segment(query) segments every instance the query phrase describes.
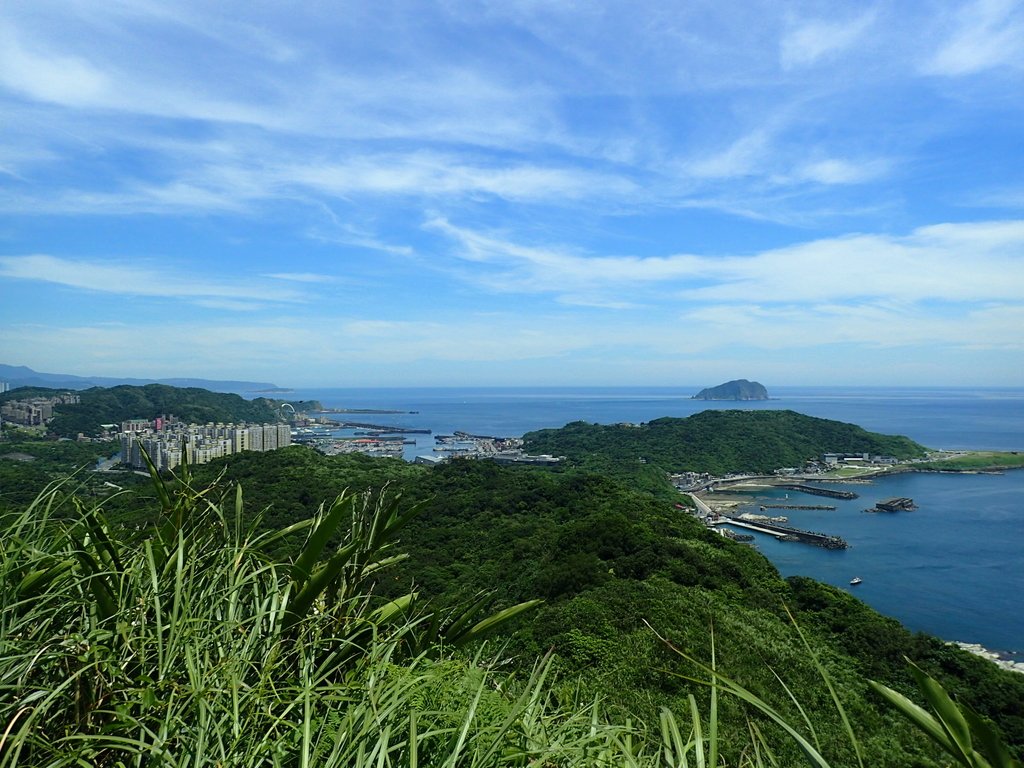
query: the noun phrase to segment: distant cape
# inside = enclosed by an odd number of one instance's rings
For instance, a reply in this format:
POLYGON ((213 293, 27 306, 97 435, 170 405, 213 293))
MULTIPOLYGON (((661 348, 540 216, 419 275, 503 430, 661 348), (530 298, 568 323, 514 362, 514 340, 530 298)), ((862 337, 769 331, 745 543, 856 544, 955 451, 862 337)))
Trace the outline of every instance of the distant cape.
POLYGON ((691 399, 706 400, 723 400, 742 401, 769 400, 768 392, 762 384, 743 379, 726 382, 717 386, 703 389, 691 399))

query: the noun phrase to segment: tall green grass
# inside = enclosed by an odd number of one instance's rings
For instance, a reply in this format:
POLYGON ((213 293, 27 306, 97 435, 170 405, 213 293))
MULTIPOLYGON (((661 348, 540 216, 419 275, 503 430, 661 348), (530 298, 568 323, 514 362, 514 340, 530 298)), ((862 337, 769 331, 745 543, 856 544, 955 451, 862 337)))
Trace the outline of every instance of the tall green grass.
POLYGON ((273 534, 251 535, 242 527, 242 492, 228 506, 210 489, 191 488, 187 473, 175 491, 160 483, 161 525, 128 543, 105 523, 99 510, 77 504, 71 517, 60 487, 50 489, 22 513, 0 522, 6 534, 0 540, 0 759, 5 766, 341 766, 649 764, 626 729, 605 724, 595 703, 552 702, 545 660, 526 681, 499 670, 481 652, 471 658, 456 650, 528 606, 518 606, 480 620, 478 604, 457 616, 438 617, 415 606, 415 594, 391 601, 375 598, 371 580, 397 556, 392 549, 399 530, 413 513, 388 494, 343 494, 312 520, 273 534), (305 542, 295 559, 281 563, 267 554, 281 538, 305 532, 305 542))
MULTIPOLYGON (((186 467, 174 483, 157 482, 160 524, 150 531, 112 530, 99 509, 82 504, 59 485, 50 488, 23 512, 0 521, 0 748, 2 766, 99 766, 148 768, 152 766, 334 766, 375 767, 573 766, 722 767, 717 697, 732 695, 750 707, 749 733, 731 736, 747 744, 737 766, 777 765, 763 729, 772 723, 801 746, 810 765, 830 767, 814 743, 811 717, 798 729, 711 664, 697 683, 711 688, 710 710, 701 712, 693 695, 685 718, 663 709, 659 723, 608 723, 598 701, 581 701, 567 685, 552 685, 549 660, 540 659, 526 679, 504 671, 480 640, 488 632, 531 606, 525 603, 481 619, 485 598, 454 614, 440 615, 419 604, 415 592, 391 601, 376 597, 372 585, 401 554, 395 547, 402 528, 416 512, 389 493, 344 493, 310 520, 270 534, 243 526, 244 504, 240 487, 223 497, 217 486, 195 488, 186 467), (269 554, 297 536, 302 543, 295 555, 284 560, 269 554)), ((881 692, 963 765, 1011 767, 985 723, 947 703, 929 683, 922 683, 940 709, 934 717, 892 692, 881 692)))

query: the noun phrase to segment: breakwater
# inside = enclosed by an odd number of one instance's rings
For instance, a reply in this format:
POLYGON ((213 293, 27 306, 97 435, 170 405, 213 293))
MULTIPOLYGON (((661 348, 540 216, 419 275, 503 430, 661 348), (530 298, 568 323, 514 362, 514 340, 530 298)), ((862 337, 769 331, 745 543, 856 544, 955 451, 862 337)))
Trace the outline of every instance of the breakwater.
POLYGON ((836 510, 836 505, 812 505, 790 504, 762 504, 759 508, 763 511, 769 509, 781 509, 804 510, 836 510))
POLYGON ((845 549, 849 546, 845 540, 838 536, 804 530, 763 521, 752 522, 731 516, 724 516, 718 524, 729 524, 773 535, 784 541, 798 541, 833 550, 845 549))
POLYGON ((839 491, 832 489, 797 483, 787 483, 785 484, 778 484, 776 487, 797 491, 809 494, 841 499, 855 499, 859 495, 850 491, 839 491))
POLYGON ((348 421, 339 421, 333 423, 341 428, 348 429, 360 429, 389 434, 431 434, 433 430, 427 429, 422 429, 394 426, 348 421))

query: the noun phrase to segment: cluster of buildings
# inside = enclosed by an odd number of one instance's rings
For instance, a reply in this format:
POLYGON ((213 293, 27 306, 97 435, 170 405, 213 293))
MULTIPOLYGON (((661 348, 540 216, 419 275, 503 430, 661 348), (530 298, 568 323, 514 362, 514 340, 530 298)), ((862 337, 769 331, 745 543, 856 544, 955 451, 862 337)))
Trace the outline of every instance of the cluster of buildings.
POLYGON ((134 419, 122 423, 120 434, 122 463, 137 469, 147 468, 142 454, 144 450, 159 470, 173 470, 185 460, 190 464, 202 464, 243 451, 270 451, 291 445, 291 427, 284 423, 262 424, 189 424, 177 421, 170 417, 160 417, 153 420, 134 419))
MULTIPOLYGON (((0 406, 0 421, 4 420, 23 426, 44 426, 54 417, 54 406, 62 405, 79 404, 80 396, 75 393, 68 392, 52 397, 38 397, 21 400, 11 400, 0 406)), ((8 386, 3 382, 4 387, 8 386)))
POLYGON ((438 435, 435 439, 437 444, 433 451, 444 456, 417 456, 413 463, 433 465, 455 457, 489 459, 499 464, 523 464, 549 466, 560 463, 564 458, 547 455, 530 455, 523 452, 523 439, 515 437, 500 437, 475 435, 457 430, 453 435, 438 435))

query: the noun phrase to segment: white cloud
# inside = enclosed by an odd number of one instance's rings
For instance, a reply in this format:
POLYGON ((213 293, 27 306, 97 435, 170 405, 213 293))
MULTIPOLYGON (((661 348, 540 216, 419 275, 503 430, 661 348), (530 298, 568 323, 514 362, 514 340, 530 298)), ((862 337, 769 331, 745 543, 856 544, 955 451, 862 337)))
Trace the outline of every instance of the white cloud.
POLYGON ((707 306, 685 312, 680 319, 687 327, 700 330, 693 342, 697 349, 708 350, 735 347, 769 350, 820 348, 824 346, 845 345, 851 348, 949 348, 1002 350, 1016 355, 1024 351, 1024 337, 1018 331, 1024 324, 1024 305, 1000 305, 973 309, 949 308, 937 313, 917 306, 896 306, 874 303, 846 305, 826 304, 800 304, 779 306, 744 303, 707 306))
POLYGON ((209 302, 216 299, 220 308, 247 308, 254 302, 294 302, 303 300, 302 294, 271 283, 259 284, 244 280, 203 278, 167 267, 142 267, 129 265, 112 260, 98 261, 68 259, 44 254, 0 256, 0 278, 46 282, 71 288, 130 296, 194 299, 209 302))
POLYGON ((968 301, 1015 300, 1024 295, 1024 221, 947 224, 919 228, 906 236, 860 235, 826 239, 768 251, 749 257, 732 257, 719 261, 719 279, 710 285, 684 290, 681 296, 704 301, 769 300, 778 301, 839 301, 869 297, 906 301, 968 301))
POLYGON ((877 159, 858 162, 836 158, 829 158, 810 162, 798 168, 794 174, 797 179, 804 179, 823 184, 858 184, 873 180, 883 175, 888 171, 889 165, 885 160, 877 159))
POLYGON ((492 267, 493 271, 473 272, 471 279, 493 290, 556 293, 566 296, 602 297, 621 304, 649 301, 652 288, 660 295, 671 289, 685 299, 715 302, 749 301, 772 302, 860 300, 866 298, 900 301, 982 301, 1017 300, 1024 295, 1024 221, 943 224, 920 228, 905 236, 855 235, 813 241, 745 256, 672 255, 663 257, 594 256, 561 247, 525 246, 494 235, 478 233, 437 218, 426 225, 459 244, 458 257, 492 267))
POLYGON ((874 22, 876 14, 871 10, 854 19, 838 21, 814 20, 801 20, 792 24, 783 37, 780 44, 780 58, 783 69, 789 69, 812 64, 848 49, 860 40, 874 22))
POLYGON ((428 152, 400 153, 352 153, 351 157, 331 162, 290 163, 264 160, 261 149, 254 147, 248 155, 235 159, 212 158, 204 162, 183 162, 175 171, 181 176, 165 183, 142 183, 132 179, 116 192, 66 189, 56 194, 38 195, 31 192, 0 191, 0 211, 22 214, 56 213, 106 215, 189 212, 196 213, 245 213, 259 202, 275 200, 302 200, 311 203, 320 198, 347 200, 356 197, 458 198, 492 196, 515 202, 625 201, 642 193, 635 183, 620 176, 577 167, 559 167, 527 162, 484 163, 465 157, 428 152))
POLYGON ((323 283, 334 282, 337 278, 333 276, 316 273, 305 272, 301 273, 273 273, 265 274, 262 276, 274 279, 294 282, 307 283, 323 283))
POLYGON ((949 36, 929 60, 925 62, 922 69, 927 74, 953 76, 971 75, 994 67, 1007 66, 1019 69, 1024 67, 1024 8, 1018 0, 976 0, 952 15, 949 36))
POLYGON ((765 128, 760 127, 736 140, 725 149, 705 157, 697 158, 685 167, 688 172, 698 178, 730 178, 750 175, 756 172, 761 173, 766 159, 770 154, 770 132, 765 128))
POLYGON ((461 259, 497 267, 494 273, 474 273, 474 279, 484 282, 494 289, 506 291, 557 291, 569 297, 591 296, 589 303, 597 303, 593 296, 594 289, 614 292, 632 285, 659 283, 713 273, 714 263, 701 257, 689 255, 676 255, 665 257, 603 256, 585 256, 563 246, 525 246, 494 236, 455 226, 439 217, 425 224, 429 230, 438 232, 457 242, 461 249, 456 253, 461 259))
POLYGON ((38 54, 25 49, 12 28, 3 24, 0 28, 0 85, 38 100, 74 106, 89 104, 106 98, 111 88, 110 79, 83 58, 63 55, 50 51, 38 54))
POLYGON ((360 376, 389 367, 430 362, 436 365, 471 363, 507 364, 516 361, 553 359, 596 344, 586 327, 569 320, 563 333, 552 334, 545 318, 477 317, 471 325, 426 320, 413 322, 332 317, 319 319, 315 327, 293 322, 252 322, 240 325, 227 319, 216 324, 176 322, 122 324, 114 323, 51 326, 32 324, 0 327, 0 346, 10 358, 39 364, 41 348, 50 360, 60 360, 64 370, 87 370, 94 374, 125 375, 125 360, 131 360, 132 370, 148 376, 186 375, 183 371, 221 378, 279 378, 292 384, 297 376, 330 380, 330 371, 357 371, 360 376), (294 366, 297 359, 304 361, 300 370, 294 366))
POLYGON ((490 194, 512 200, 544 200, 569 197, 575 198, 632 194, 636 186, 624 179, 580 168, 547 167, 533 163, 473 164, 457 156, 420 152, 411 154, 372 154, 353 157, 344 162, 286 166, 272 170, 272 174, 283 184, 294 185, 342 196, 363 193, 425 196, 440 195, 490 194))

